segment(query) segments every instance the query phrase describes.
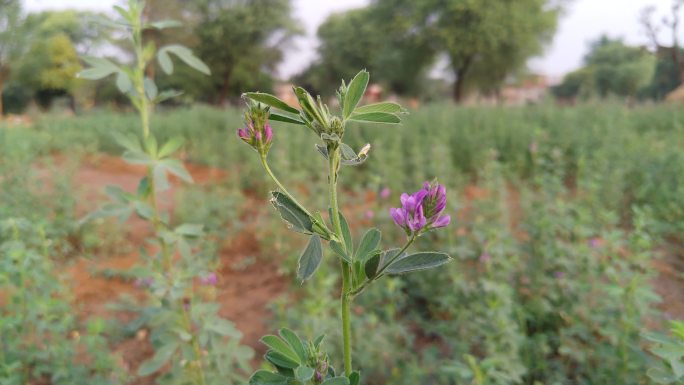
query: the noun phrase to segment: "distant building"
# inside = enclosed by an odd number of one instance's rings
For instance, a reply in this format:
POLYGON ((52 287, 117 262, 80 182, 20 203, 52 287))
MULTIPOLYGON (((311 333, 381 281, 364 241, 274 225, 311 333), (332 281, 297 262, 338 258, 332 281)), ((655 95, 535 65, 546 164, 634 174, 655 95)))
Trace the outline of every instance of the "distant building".
POLYGON ((476 94, 467 99, 466 104, 479 105, 496 105, 519 106, 541 103, 547 95, 552 83, 547 76, 536 74, 530 74, 514 82, 509 83, 503 86, 497 94, 476 94))

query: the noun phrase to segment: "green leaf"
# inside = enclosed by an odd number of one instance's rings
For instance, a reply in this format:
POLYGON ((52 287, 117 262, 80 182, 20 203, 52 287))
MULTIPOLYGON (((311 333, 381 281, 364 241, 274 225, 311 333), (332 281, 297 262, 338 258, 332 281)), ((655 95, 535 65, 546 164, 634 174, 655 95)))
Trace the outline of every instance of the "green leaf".
POLYGON ((162 192, 168 190, 170 186, 167 176, 167 170, 165 166, 161 164, 156 164, 153 169, 154 187, 157 192, 162 192))
POLYGON ((147 77, 145 77, 144 82, 144 89, 145 93, 149 100, 153 100, 157 97, 158 93, 158 88, 153 80, 147 77))
POLYGON ((302 363, 298 356, 292 348, 283 340, 273 335, 267 335, 262 337, 260 341, 275 351, 283 355, 289 359, 302 365, 302 363))
POLYGON ((163 346, 155 352, 155 355, 150 359, 142 363, 138 369, 138 376, 146 376, 154 373, 160 369, 173 355, 176 351, 178 347, 177 341, 173 341, 163 346))
POLYGON ((368 279, 372 279, 376 276, 380 262, 382 258, 382 252, 378 252, 374 254, 365 262, 364 269, 365 274, 368 279))
POLYGON ((160 50, 157 54, 157 60, 160 66, 160 67, 165 74, 169 75, 173 73, 173 63, 167 51, 160 50))
POLYGON ((189 66, 198 71, 207 75, 211 74, 209 67, 201 60, 195 56, 189 48, 179 45, 167 45, 159 50, 172 53, 175 55, 182 61, 189 66))
POLYGON ((122 157, 125 161, 132 164, 136 164, 149 165, 153 163, 154 161, 149 155, 143 152, 135 151, 125 151, 122 157))
POLYGON ((350 255, 353 253, 353 241, 350 228, 348 222, 340 210, 339 212, 339 217, 342 230, 342 233, 345 244, 346 249, 350 255))
POLYGON ((319 266, 322 259, 322 249, 320 237, 317 235, 313 235, 299 259, 297 276, 303 282, 310 278, 315 272, 319 266))
POLYGON ((270 111, 269 116, 270 120, 301 125, 306 125, 299 115, 291 114, 287 112, 277 111, 270 111))
POLYGON ((152 158, 156 159, 157 155, 158 145, 157 141, 154 135, 149 135, 148 137, 144 139, 144 145, 146 153, 152 158))
POLYGON ((120 6, 114 5, 113 8, 123 19, 129 22, 130 22, 134 21, 132 16, 129 12, 129 11, 120 6))
POLYGON ((345 261, 349 263, 352 263, 352 258, 345 252, 344 248, 341 243, 334 241, 330 241, 329 244, 330 248, 345 261))
POLYGON ((324 146, 316 144, 317 145, 315 145, 320 154, 327 160, 328 158, 328 151, 326 146, 324 146))
POLYGON ((175 228, 174 232, 181 235, 186 236, 193 237, 197 237, 202 235, 204 226, 201 224, 193 224, 185 223, 187 224, 182 224, 175 228))
POLYGON ((136 135, 132 135, 123 134, 116 132, 111 135, 116 142, 127 150, 133 152, 143 152, 143 150, 140 141, 136 135))
POLYGON ((267 93, 255 92, 249 92, 244 94, 247 97, 253 100, 286 112, 299 116, 299 110, 292 107, 277 97, 273 95, 267 93))
POLYGON ((381 232, 376 228, 372 228, 367 231, 364 235, 357 249, 355 259, 363 261, 370 256, 373 251, 377 249, 381 239, 381 232))
POLYGON ((382 123, 393 124, 397 124, 401 122, 401 119, 397 116, 392 114, 379 112, 374 112, 375 113, 352 114, 348 119, 353 121, 364 122, 382 123))
POLYGON ((667 371, 663 368, 656 367, 652 367, 647 370, 648 377, 656 383, 661 384, 669 384, 673 383, 679 379, 667 371))
POLYGON ((257 370, 252 376, 249 380, 249 385, 288 385, 288 378, 282 375, 264 370, 257 370))
POLYGON ((160 92, 155 101, 157 103, 176 97, 183 94, 183 93, 184 92, 171 89, 172 90, 167 90, 160 92))
POLYGON ((188 183, 193 183, 193 179, 181 161, 176 159, 171 159, 167 158, 160 161, 160 164, 163 164, 170 173, 176 176, 182 180, 188 183))
POLYGON ((321 124, 325 126, 328 122, 325 121, 322 116, 320 111, 319 111, 313 98, 306 90, 301 87, 294 87, 294 92, 299 102, 300 106, 310 121, 316 120, 321 124))
POLYGON ((78 73, 76 77, 91 80, 98 80, 120 71, 119 67, 108 59, 88 56, 86 56, 82 59, 90 65, 90 67, 78 73))
POLYGON ((421 270, 431 269, 445 264, 451 260, 451 257, 444 253, 436 252, 421 252, 412 254, 399 258, 386 268, 386 272, 389 274, 401 274, 421 270))
POLYGON ((313 378, 314 373, 315 373, 314 369, 311 368, 307 366, 299 366, 294 370, 295 378, 303 383, 305 383, 313 378))
POLYGON ((345 119, 350 116, 363 96, 369 81, 369 74, 366 70, 362 70, 354 77, 347 88, 347 91, 345 95, 343 109, 343 116, 345 119))
POLYGON ((307 354, 304 345, 301 340, 296 333, 289 329, 285 328, 281 328, 279 331, 279 335, 289 344, 298 356, 302 362, 306 362, 307 358, 307 354))
POLYGON ((392 102, 380 102, 382 103, 377 103, 360 106, 355 109, 353 113, 356 114, 379 113, 386 113, 393 114, 402 113, 406 113, 406 110, 402 108, 399 104, 392 102))
MULTIPOLYGON (((240 338, 241 334, 239 330, 237 330, 233 323, 223 318, 215 317, 211 321, 207 323, 205 327, 207 329, 223 336, 231 337, 236 338, 240 338)), ((175 230, 178 231, 178 229, 175 230)))
POLYGON ((139 216, 145 219, 150 219, 154 217, 154 209, 148 204, 144 202, 140 201, 135 201, 134 206, 136 211, 139 216))
POLYGON ((284 355, 278 352, 273 350, 269 350, 264 356, 264 358, 275 366, 279 368, 294 369, 300 366, 300 364, 290 359, 284 355))
POLYGON ((310 235, 313 231, 313 223, 312 219, 305 211, 286 195, 278 191, 273 191, 272 194, 273 198, 271 201, 272 205, 277 209, 281 216, 281 218, 287 222, 292 230, 310 235))
POLYGON ((323 342, 325 338, 325 334, 322 334, 315 338, 313 342, 314 347, 319 348, 322 343, 323 342))
POLYGON ((148 23, 145 26, 145 28, 154 28, 160 30, 162 30, 168 28, 172 28, 181 27, 182 23, 178 21, 169 19, 167 20, 162 20, 154 22, 148 23))
POLYGON ((180 137, 174 137, 169 140, 162 146, 157 155, 158 158, 164 158, 174 153, 181 148, 184 143, 184 139, 180 137))
POLYGON ((119 71, 117 74, 116 83, 116 85, 120 92, 124 93, 124 94, 128 93, 131 89, 132 88, 132 84, 130 79, 128 75, 123 71, 119 71))
POLYGON ((349 379, 350 385, 359 385, 360 383, 360 372, 356 371, 354 371, 349 377, 349 379))
POLYGON ((348 160, 354 159, 358 157, 355 151, 348 145, 344 143, 340 143, 340 148, 343 159, 348 160))
POLYGON ((350 383, 349 379, 346 377, 335 377, 326 380, 320 385, 349 385, 350 383))
POLYGON ((320 235, 323 240, 329 240, 336 239, 335 235, 332 232, 327 226, 325 221, 322 216, 320 212, 316 212, 311 218, 312 222, 312 228, 314 233, 320 235))

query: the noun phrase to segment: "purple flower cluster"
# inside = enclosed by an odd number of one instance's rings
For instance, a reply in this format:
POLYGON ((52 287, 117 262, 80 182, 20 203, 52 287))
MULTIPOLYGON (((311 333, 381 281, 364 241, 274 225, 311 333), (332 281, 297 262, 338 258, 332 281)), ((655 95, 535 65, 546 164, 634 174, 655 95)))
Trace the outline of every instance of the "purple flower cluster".
POLYGON ((238 128, 237 133, 238 137, 251 146, 256 149, 262 148, 267 151, 271 144, 273 136, 272 129, 269 123, 264 124, 262 129, 258 129, 253 122, 248 122, 244 128, 238 128))
POLYGON ((211 272, 199 278, 199 282, 201 285, 208 286, 215 286, 218 282, 218 278, 216 273, 215 272, 211 272))
POLYGON ((409 234, 418 234, 428 230, 447 226, 450 222, 450 216, 443 213, 446 206, 446 190, 444 186, 437 183, 433 183, 425 182, 424 187, 413 194, 409 194, 403 193, 400 197, 402 207, 398 208, 391 208, 390 213, 395 223, 402 228, 409 234))

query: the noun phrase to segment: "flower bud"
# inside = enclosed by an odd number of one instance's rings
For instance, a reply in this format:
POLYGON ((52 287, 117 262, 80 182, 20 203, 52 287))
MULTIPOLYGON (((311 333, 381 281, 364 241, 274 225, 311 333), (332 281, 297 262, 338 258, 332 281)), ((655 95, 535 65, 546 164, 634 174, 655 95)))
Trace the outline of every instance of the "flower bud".
POLYGON ((422 189, 413 194, 403 193, 400 198, 402 205, 400 208, 391 208, 390 213, 395 223, 406 231, 407 235, 419 235, 428 230, 447 226, 451 219, 449 215, 442 215, 446 207, 446 190, 443 186, 435 182, 431 183, 425 181, 423 189, 422 189))
POLYGON ((273 130, 268 122, 269 112, 269 107, 250 100, 247 103, 248 109, 244 112, 245 127, 237 129, 237 136, 243 141, 249 145, 261 154, 265 154, 269 152, 273 137, 273 130))

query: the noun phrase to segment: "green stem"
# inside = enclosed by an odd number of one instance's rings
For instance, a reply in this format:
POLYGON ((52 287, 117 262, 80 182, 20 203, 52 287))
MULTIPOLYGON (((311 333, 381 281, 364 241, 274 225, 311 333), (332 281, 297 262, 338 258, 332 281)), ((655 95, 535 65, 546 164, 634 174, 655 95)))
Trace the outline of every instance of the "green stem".
POLYGON ((375 280, 380 277, 387 268, 398 258, 406 251, 415 240, 416 239, 416 235, 414 234, 409 238, 407 242, 399 252, 389 261, 384 263, 383 266, 378 272, 373 280, 375 280))
POLYGON ((416 236, 412 235, 407 242, 399 252, 389 261, 383 264, 383 266, 377 273, 374 278, 370 279, 363 283, 360 287, 353 291, 349 293, 353 297, 361 293, 368 286, 373 282, 382 276, 383 273, 389 265, 395 261, 400 255, 406 251, 415 240, 416 236))
POLYGON ((183 312, 183 316, 185 327, 190 335, 192 336, 191 342, 192 348, 196 357, 198 384, 202 385, 206 384, 205 376, 203 368, 202 359, 202 351, 196 336, 193 332, 192 326, 192 322, 189 315, 187 310, 185 308, 185 304, 181 302, 181 311, 183 312))
POLYGON ((310 217, 313 217, 308 210, 295 199, 293 195, 289 193, 289 192, 274 174, 268 164, 267 159, 267 154, 260 154, 261 162, 265 170, 280 190, 289 198, 310 217))
MULTIPOLYGON (((342 275, 341 304, 343 341, 343 351, 345 375, 350 376, 353 371, 352 366, 352 349, 351 326, 351 314, 350 310, 351 304, 353 298, 350 293, 351 289, 351 273, 350 266, 347 262, 340 260, 342 275)), ((342 229, 339 214, 339 209, 337 195, 337 174, 339 167, 339 148, 335 148, 333 151, 329 151, 329 195, 332 221, 335 233, 341 241, 343 238, 342 229)), ((344 250, 346 251, 346 242, 341 242, 344 250)))
MULTIPOLYGON (((147 140, 151 134, 150 125, 150 105, 146 96, 144 86, 146 63, 143 56, 142 35, 142 26, 140 20, 134 27, 133 38, 137 62, 136 69, 133 78, 139 104, 138 107, 143 132, 144 144, 147 140)), ((192 323, 181 299, 179 303, 185 325, 192 338, 191 345, 196 358, 198 382, 201 385, 206 384, 202 361, 202 355, 201 348, 197 339, 192 330, 192 323)), ((150 192, 149 203, 153 210, 152 224, 157 235, 167 228, 161 218, 154 178, 154 170, 151 165, 148 169, 148 181, 150 188, 150 192)), ((173 266, 173 257, 168 245, 164 240, 160 238, 163 271, 168 283, 172 284, 173 266)))

